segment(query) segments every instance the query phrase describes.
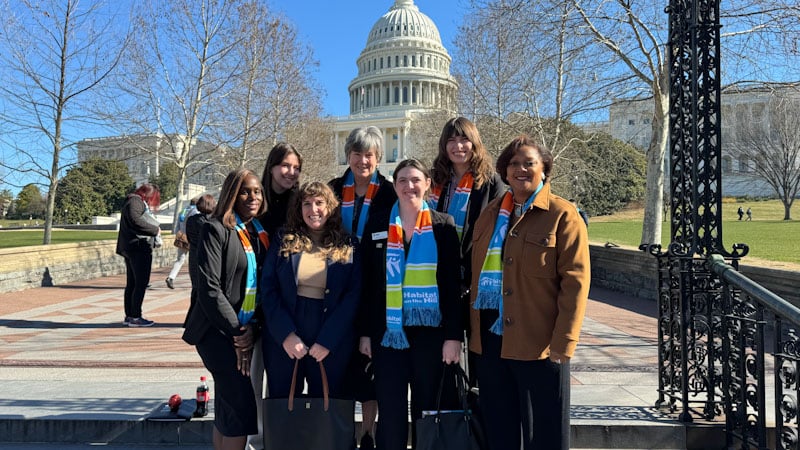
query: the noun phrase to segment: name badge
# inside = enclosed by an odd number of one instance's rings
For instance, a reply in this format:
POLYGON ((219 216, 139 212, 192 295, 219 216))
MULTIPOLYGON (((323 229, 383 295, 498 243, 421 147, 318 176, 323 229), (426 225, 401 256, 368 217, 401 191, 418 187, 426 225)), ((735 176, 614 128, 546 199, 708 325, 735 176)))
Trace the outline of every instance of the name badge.
POLYGON ((380 231, 382 232, 378 232, 372 233, 372 240, 388 239, 388 231, 380 231))

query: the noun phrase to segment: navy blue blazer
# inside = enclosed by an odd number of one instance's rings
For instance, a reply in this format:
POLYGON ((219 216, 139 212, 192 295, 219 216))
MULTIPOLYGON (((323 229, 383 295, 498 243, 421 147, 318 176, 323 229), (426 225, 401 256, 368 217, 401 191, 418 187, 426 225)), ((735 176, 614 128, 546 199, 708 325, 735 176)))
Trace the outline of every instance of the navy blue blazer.
MULTIPOLYGON (((265 319, 265 328, 264 339, 271 338, 280 346, 289 334, 296 331, 294 317, 297 295, 297 269, 301 253, 296 253, 286 257, 280 256, 281 234, 272 241, 264 264, 259 290, 259 294, 265 319)), ((347 263, 328 262, 327 269, 325 296, 323 300, 324 319, 322 327, 318 335, 317 343, 333 352, 347 335, 354 336, 354 323, 361 291, 361 268, 359 252, 356 248, 353 253, 352 261, 347 263)), ((310 347, 313 343, 304 343, 310 347)))

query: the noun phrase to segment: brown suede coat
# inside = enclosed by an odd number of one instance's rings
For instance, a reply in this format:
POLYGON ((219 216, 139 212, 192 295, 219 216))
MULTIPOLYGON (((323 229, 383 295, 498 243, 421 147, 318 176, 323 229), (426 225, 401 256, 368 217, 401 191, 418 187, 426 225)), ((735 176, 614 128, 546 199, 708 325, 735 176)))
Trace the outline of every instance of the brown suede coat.
MULTIPOLYGON (((550 184, 546 183, 535 199, 529 211, 515 224, 512 215, 503 250, 503 317, 504 327, 501 358, 528 361, 548 358, 551 349, 570 357, 574 354, 584 316, 590 285, 590 264, 587 229, 574 205, 550 192, 550 184)), ((478 280, 502 201, 502 196, 489 204, 474 225, 472 262, 473 270, 470 305, 470 324, 473 331, 469 349, 481 354, 480 329, 493 325, 480 323, 480 312, 472 308, 478 291, 478 280)))

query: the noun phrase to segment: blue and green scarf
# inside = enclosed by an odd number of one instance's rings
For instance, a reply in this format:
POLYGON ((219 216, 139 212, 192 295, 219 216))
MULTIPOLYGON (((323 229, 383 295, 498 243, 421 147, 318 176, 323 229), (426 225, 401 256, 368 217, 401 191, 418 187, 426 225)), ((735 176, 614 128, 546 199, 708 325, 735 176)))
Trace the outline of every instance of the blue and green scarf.
MULTIPOLYGON (((478 290, 473 308, 477 310, 484 309, 493 309, 498 310, 499 316, 490 329, 493 334, 503 335, 503 303, 502 299, 503 271, 502 254, 504 242, 507 234, 510 218, 514 204, 512 191, 507 191, 501 201, 501 205, 486 255, 479 275, 478 290)), ((522 214, 528 211, 536 196, 544 185, 541 181, 536 190, 523 205, 522 214)))
POLYGON ((399 205, 396 201, 391 212, 386 257, 386 317, 387 329, 381 343, 386 348, 405 349, 410 347, 402 326, 440 326, 441 314, 439 307, 439 294, 436 276, 438 258, 436 242, 434 237, 430 210, 426 202, 422 202, 422 210, 418 213, 407 259, 405 255, 402 224, 399 214, 399 205))
POLYGON ((378 171, 375 170, 370 181, 359 216, 356 230, 352 230, 353 217, 355 206, 355 182, 353 172, 348 170, 346 176, 343 186, 341 210, 342 218, 342 223, 347 232, 351 234, 355 234, 359 241, 361 240, 365 224, 367 220, 369 208, 372 200, 380 187, 380 182, 378 178, 378 171))
MULTIPOLYGON (((257 303, 257 264, 256 257, 245 225, 237 214, 235 214, 237 224, 235 228, 246 255, 247 261, 247 274, 244 300, 238 313, 238 317, 240 325, 245 325, 251 320, 254 314, 257 303)), ((253 220, 252 222, 258 234, 258 237, 266 249, 269 245, 268 235, 261 225, 259 220, 253 220)))
MULTIPOLYGON (((459 240, 461 240, 466 219, 469 199, 474 182, 474 178, 471 171, 467 171, 461 178, 452 198, 449 203, 447 211, 454 219, 459 240)), ((432 208, 436 209, 443 190, 443 185, 434 185, 431 190, 429 201, 432 208)))

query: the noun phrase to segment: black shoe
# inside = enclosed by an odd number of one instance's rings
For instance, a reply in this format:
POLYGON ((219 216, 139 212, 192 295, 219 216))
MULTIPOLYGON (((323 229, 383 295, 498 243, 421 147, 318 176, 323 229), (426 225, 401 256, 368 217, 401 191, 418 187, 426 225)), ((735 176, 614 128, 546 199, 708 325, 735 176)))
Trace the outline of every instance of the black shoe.
POLYGON ((362 450, 374 450, 375 448, 373 439, 369 433, 365 433, 362 437, 360 441, 359 449, 362 450))
POLYGON ((130 318, 130 319, 127 325, 130 327, 138 328, 139 327, 150 327, 154 325, 154 322, 140 317, 141 318, 130 318))
POLYGON ((173 289, 174 289, 173 279, 169 277, 165 279, 165 281, 168 288, 173 289))

